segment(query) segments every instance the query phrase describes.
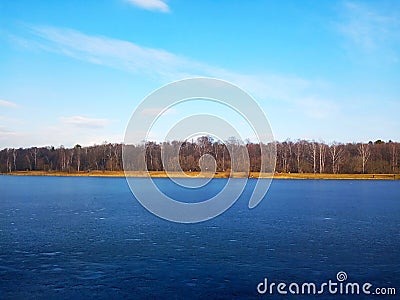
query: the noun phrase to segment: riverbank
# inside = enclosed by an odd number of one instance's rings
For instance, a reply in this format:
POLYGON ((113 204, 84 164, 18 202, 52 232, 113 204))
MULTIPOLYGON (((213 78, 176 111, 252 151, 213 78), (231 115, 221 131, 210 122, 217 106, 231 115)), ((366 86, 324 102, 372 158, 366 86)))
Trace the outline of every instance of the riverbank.
MULTIPOLYGON (((369 180, 400 180, 400 174, 324 174, 302 173, 275 173, 273 176, 274 179, 320 179, 369 180)), ((102 171, 80 172, 61 172, 29 171, 17 171, 19 172, 4 173, 0 173, 2 175, 25 176, 59 176, 92 177, 125 177, 124 171, 102 171)), ((158 178, 174 177, 179 178, 185 177, 194 178, 198 177, 205 178, 227 178, 231 176, 228 172, 207 173, 193 172, 188 172, 184 174, 176 172, 169 173, 168 175, 162 171, 149 171, 151 177, 158 178)), ((247 177, 254 178, 271 178, 273 174, 254 172, 250 172, 249 176, 245 172, 241 173, 235 173, 230 177, 237 178, 243 178, 247 177)), ((129 172, 126 176, 133 177, 143 177, 147 176, 146 172, 129 172)))

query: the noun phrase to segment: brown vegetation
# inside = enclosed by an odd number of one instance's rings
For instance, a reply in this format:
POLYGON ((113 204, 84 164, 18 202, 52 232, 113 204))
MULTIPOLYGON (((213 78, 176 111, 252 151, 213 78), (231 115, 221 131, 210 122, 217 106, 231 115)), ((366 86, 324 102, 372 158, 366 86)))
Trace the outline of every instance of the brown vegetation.
MULTIPOLYGON (((399 164, 400 148, 400 143, 378 141, 366 143, 336 143, 328 144, 321 142, 300 140, 294 141, 287 140, 283 142, 277 142, 276 177, 309 178, 311 173, 313 178, 319 178, 316 174, 320 174, 322 178, 334 178, 336 174, 371 174, 375 179, 378 174, 399 174, 400 170, 399 164)), ((122 144, 103 143, 105 144, 86 147, 77 145, 73 148, 35 147, 20 149, 7 148, 0 151, 0 173, 13 173, 25 171, 35 171, 28 174, 50 174, 54 175, 63 174, 97 176, 123 176, 122 151, 122 144)), ((187 141, 182 143, 174 141, 161 143, 149 142, 144 145, 129 146, 137 152, 138 161, 140 156, 144 154, 148 170, 152 172, 152 176, 162 176, 164 168, 161 158, 161 148, 168 149, 179 148, 179 161, 175 159, 165 160, 169 170, 178 171, 179 165, 184 171, 193 175, 200 172, 199 160, 205 153, 214 157, 216 162, 216 172, 215 177, 228 177, 231 166, 230 151, 240 151, 244 150, 248 153, 250 161, 249 169, 240 166, 235 169, 243 171, 243 175, 237 174, 231 175, 245 177, 250 172, 249 177, 255 176, 260 170, 260 145, 254 143, 240 144, 236 139, 230 139, 224 143, 219 142, 205 136, 191 142, 187 141)))

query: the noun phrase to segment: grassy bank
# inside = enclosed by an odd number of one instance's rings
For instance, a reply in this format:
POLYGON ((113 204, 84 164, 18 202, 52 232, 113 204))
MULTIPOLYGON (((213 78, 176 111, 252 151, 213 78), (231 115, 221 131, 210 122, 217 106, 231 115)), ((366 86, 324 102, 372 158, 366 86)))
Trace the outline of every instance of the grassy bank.
MULTIPOLYGON (((400 174, 324 174, 302 173, 277 173, 273 175, 274 179, 349 179, 372 180, 400 180, 400 174)), ((28 176, 74 176, 81 177, 79 176, 88 177, 124 177, 125 175, 123 171, 102 171, 80 172, 73 172, 69 173, 65 172, 26 171, 17 171, 19 172, 1 173, 3 175, 28 176)), ((213 177, 216 178, 227 178, 231 175, 227 172, 208 173, 192 172, 188 172, 184 174, 173 172, 168 174, 171 177, 185 177, 194 178, 198 177, 207 178, 213 177)), ((261 173, 255 172, 251 172, 248 177, 253 178, 271 178, 272 174, 261 173)), ((163 178, 168 177, 166 173, 162 171, 151 171, 149 176, 156 178, 163 178)), ((127 175, 131 177, 143 177, 147 176, 145 172, 129 172, 127 175)), ((246 178, 248 174, 244 173, 235 173, 230 177, 239 178, 246 178)))

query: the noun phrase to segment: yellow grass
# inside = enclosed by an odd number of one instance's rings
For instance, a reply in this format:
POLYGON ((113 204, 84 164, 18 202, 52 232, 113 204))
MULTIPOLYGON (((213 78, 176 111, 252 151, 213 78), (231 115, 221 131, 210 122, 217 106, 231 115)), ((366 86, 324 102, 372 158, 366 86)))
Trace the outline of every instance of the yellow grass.
POLYGON ((280 173, 274 175, 274 179, 360 179, 367 180, 371 179, 380 180, 378 179, 385 180, 394 180, 392 179, 400 180, 400 174, 324 174, 302 173, 280 173))
MULTIPOLYGON (((400 174, 324 174, 302 173, 279 173, 271 174, 254 172, 250 172, 250 174, 244 173, 246 172, 240 173, 229 174, 229 172, 204 173, 196 172, 189 172, 183 173, 174 172, 167 174, 171 177, 185 177, 194 178, 198 177, 207 178, 226 178, 230 177, 239 178, 243 178, 247 177, 254 178, 269 178, 273 177, 275 179, 354 179, 375 180, 379 179, 394 180, 392 179, 400 180, 400 174)), ((122 171, 101 171, 79 172, 73 172, 69 173, 65 172, 26 171, 17 171, 19 172, 3 173, 1 174, 6 175, 31 176, 74 176, 97 177, 124 177, 125 173, 122 171)), ((149 173, 151 177, 160 178, 168 177, 164 171, 151 171, 149 173)), ((148 176, 147 172, 128 172, 126 175, 130 177, 144 177, 148 176)))

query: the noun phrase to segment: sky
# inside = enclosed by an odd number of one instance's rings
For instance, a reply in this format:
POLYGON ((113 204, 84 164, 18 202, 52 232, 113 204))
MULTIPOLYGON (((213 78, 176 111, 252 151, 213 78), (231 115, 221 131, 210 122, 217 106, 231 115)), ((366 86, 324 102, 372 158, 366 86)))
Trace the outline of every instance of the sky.
MULTIPOLYGON (((331 142, 365 142, 378 139, 400 141, 400 1, 235 1, 134 0, 42 1, 2 0, 0 4, 0 149, 10 147, 91 145, 106 142, 122 142, 127 124, 134 110, 147 95, 169 82, 196 76, 218 78, 233 83, 248 92, 259 104, 267 116, 275 138, 281 141, 303 139, 331 142)), ((169 127, 178 119, 196 112, 218 113, 233 123, 241 124, 241 119, 224 108, 194 102, 171 108, 152 130, 151 135, 156 141, 163 137, 158 130, 169 127)))

